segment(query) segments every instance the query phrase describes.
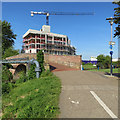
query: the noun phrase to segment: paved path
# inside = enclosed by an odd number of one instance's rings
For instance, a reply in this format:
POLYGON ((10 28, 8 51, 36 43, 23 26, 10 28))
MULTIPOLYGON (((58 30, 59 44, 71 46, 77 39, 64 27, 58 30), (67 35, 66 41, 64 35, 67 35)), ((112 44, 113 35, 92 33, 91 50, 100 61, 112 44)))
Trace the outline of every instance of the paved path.
POLYGON ((101 73, 97 72, 83 71, 61 71, 59 72, 54 72, 54 74, 60 78, 62 82, 62 89, 60 97, 60 109, 61 113, 59 117, 62 118, 110 118, 114 117, 113 118, 117 117, 118 113, 118 80, 115 78, 110 78, 106 77, 101 73))

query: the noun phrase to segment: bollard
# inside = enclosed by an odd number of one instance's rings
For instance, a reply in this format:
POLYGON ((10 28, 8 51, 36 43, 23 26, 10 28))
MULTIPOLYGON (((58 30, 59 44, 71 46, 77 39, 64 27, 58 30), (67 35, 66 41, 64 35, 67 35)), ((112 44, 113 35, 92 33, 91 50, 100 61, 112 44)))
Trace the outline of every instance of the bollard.
POLYGON ((98 65, 98 69, 99 71, 99 67, 98 65))

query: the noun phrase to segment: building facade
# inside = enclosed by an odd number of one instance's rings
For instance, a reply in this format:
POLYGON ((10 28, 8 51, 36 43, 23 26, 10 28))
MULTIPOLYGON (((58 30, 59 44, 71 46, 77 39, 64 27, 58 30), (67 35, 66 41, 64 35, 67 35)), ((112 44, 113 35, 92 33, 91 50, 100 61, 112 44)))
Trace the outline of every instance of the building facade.
POLYGON ((75 52, 76 48, 70 45, 70 41, 66 35, 57 34, 53 33, 50 32, 50 26, 46 25, 43 25, 41 30, 40 31, 36 30, 29 29, 23 36, 23 48, 26 54, 27 53, 38 53, 39 50, 43 50, 44 53, 46 53, 58 55, 73 55, 77 54, 75 52))
POLYGON ((90 59, 92 61, 97 61, 97 57, 95 57, 91 56, 90 59))

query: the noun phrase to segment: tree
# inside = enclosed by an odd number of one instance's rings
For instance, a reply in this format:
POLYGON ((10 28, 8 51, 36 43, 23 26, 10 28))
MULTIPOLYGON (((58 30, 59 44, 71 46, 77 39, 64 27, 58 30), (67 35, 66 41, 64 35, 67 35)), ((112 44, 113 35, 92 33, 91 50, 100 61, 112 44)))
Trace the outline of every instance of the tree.
POLYGON ((37 60, 39 63, 41 68, 41 72, 45 71, 44 70, 44 54, 41 49, 37 54, 37 60))
POLYGON ((111 60, 111 58, 108 54, 105 58, 104 63, 104 67, 106 68, 110 68, 111 60))
POLYGON ((13 47, 9 47, 8 49, 5 49, 3 56, 2 55, 3 59, 4 59, 11 56, 16 55, 20 54, 19 53, 19 50, 14 50, 13 47))
POLYGON ((113 9, 115 10, 114 14, 114 17, 117 19, 114 19, 114 23, 119 25, 116 27, 114 37, 118 36, 116 37, 120 38, 120 1, 115 1, 112 3, 118 5, 118 7, 113 9))
POLYGON ((102 55, 97 56, 97 61, 98 61, 97 65, 102 68, 109 68, 110 66, 111 61, 111 57, 107 55, 108 56, 105 56, 101 54, 102 55))
MULTIPOLYGON (((2 24, 2 55, 4 55, 5 51, 5 50, 14 45, 14 41, 16 38, 16 34, 14 34, 11 28, 10 22, 9 24, 7 21, 3 21, 2 24)), ((1 25, 1 21, 0 23, 1 25)))
POLYGON ((103 65, 105 58, 105 56, 101 54, 102 55, 97 56, 97 66, 101 67, 101 68, 105 67, 103 65))

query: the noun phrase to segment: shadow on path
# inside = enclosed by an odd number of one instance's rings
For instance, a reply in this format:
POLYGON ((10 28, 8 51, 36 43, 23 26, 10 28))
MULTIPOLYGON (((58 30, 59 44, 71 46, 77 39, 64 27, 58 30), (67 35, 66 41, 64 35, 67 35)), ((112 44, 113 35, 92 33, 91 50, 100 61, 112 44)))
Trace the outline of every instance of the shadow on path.
POLYGON ((50 70, 51 72, 62 71, 68 71, 77 70, 81 70, 79 69, 73 68, 63 65, 62 65, 55 63, 51 63, 50 61, 49 66, 50 64, 50 70))

